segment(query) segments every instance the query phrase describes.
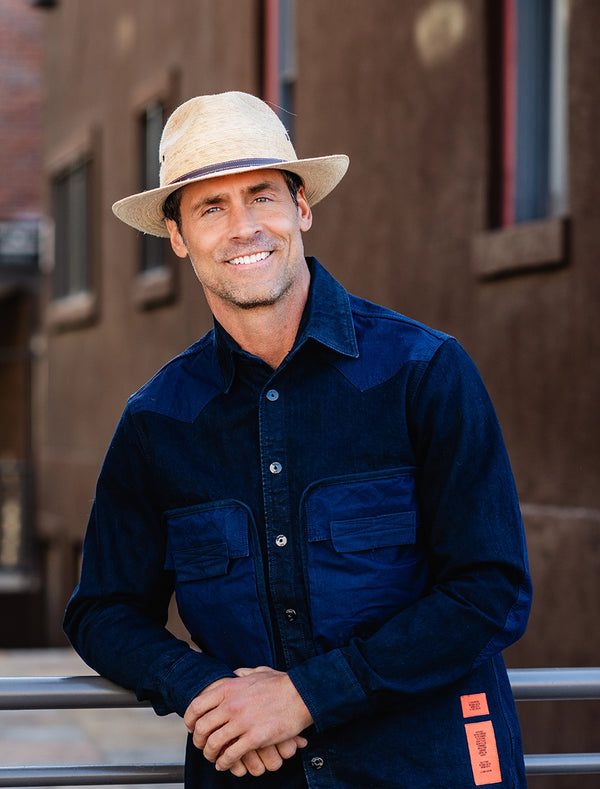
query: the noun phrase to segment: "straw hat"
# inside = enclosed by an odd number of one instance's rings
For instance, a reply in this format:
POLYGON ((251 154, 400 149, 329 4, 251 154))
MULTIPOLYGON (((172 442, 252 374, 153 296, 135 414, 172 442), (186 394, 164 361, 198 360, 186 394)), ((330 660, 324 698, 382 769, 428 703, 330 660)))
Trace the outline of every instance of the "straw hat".
POLYGON ((159 149, 160 163, 160 187, 119 200, 111 207, 117 217, 138 230, 153 235, 167 237, 168 233, 164 222, 163 205, 168 195, 184 185, 214 177, 260 169, 282 169, 294 172, 302 177, 308 202, 312 206, 327 195, 339 182, 346 172, 349 161, 346 155, 336 155, 307 159, 298 159, 285 128, 275 113, 262 100, 243 92, 229 92, 220 94, 200 96, 187 101, 173 112, 164 128, 159 149))

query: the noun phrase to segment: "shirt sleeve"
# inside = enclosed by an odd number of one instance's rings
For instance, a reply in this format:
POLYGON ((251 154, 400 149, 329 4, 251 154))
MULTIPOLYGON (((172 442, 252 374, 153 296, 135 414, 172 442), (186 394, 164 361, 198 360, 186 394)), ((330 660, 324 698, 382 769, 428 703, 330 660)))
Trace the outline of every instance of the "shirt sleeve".
POLYGON ((455 340, 445 340, 429 363, 419 362, 413 365, 407 419, 419 474, 418 483, 419 518, 426 535, 426 548, 431 580, 426 595, 391 618, 367 639, 354 639, 345 646, 306 661, 288 672, 312 714, 318 731, 340 724, 390 703, 390 693, 399 696, 433 692, 456 681, 518 639, 525 630, 531 602, 531 590, 523 528, 514 481, 498 421, 484 385, 472 361, 455 340))
POLYGON ((94 670, 124 687, 134 690, 139 700, 149 700, 159 715, 175 711, 182 716, 191 700, 207 685, 219 678, 233 675, 230 669, 220 662, 191 648, 187 643, 176 638, 166 629, 169 603, 173 590, 173 573, 164 569, 166 538, 159 510, 153 499, 153 486, 149 465, 131 416, 126 410, 118 426, 106 456, 99 478, 84 543, 80 582, 68 604, 64 622, 65 631, 75 649, 94 670))

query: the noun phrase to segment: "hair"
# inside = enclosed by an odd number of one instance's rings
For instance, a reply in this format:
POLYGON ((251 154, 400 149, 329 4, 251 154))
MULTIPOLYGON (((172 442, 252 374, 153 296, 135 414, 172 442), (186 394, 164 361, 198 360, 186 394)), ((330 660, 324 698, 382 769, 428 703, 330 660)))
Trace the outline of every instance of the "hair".
POLYGON ((169 219, 175 221, 180 234, 181 232, 181 213, 180 206, 181 202, 182 188, 179 188, 168 195, 163 205, 163 212, 165 219, 169 219))
MULTIPOLYGON (((182 191, 183 187, 181 187, 168 195, 163 205, 163 213, 165 218, 175 221, 179 231, 181 234, 181 212, 180 208, 182 191)), ((298 194, 299 190, 303 185, 303 179, 296 173, 285 170, 280 170, 285 181, 295 206, 298 207, 298 194)))

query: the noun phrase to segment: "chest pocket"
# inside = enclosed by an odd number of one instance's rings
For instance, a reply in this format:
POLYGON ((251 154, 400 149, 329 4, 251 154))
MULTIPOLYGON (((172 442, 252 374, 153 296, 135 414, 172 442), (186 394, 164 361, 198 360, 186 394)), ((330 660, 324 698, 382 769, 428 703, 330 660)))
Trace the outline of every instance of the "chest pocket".
POLYGON ((395 614, 422 596, 427 584, 427 570, 417 512, 415 475, 411 469, 324 481, 314 486, 305 494, 303 507, 308 541, 307 564, 312 625, 319 652, 345 645, 354 636, 367 636, 395 614))
POLYGON ((177 605, 181 618, 194 640, 203 650, 225 662, 232 669, 247 665, 272 664, 272 650, 259 603, 256 568, 250 540, 251 513, 242 503, 228 501, 211 503, 169 511, 165 515, 167 527, 167 552, 165 568, 175 572, 177 605))

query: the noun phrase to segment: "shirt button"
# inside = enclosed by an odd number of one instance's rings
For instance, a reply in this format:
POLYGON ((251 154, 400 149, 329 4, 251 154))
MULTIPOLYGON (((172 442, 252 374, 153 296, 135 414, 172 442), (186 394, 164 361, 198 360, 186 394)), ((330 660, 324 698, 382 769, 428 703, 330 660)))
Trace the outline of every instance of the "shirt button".
POLYGON ((289 608, 285 610, 285 616, 288 622, 294 622, 297 618, 297 614, 296 610, 292 608, 289 608))
POLYGON ((322 757, 313 757, 310 761, 310 765, 316 770, 317 770, 321 769, 324 765, 324 761, 322 757))
POLYGON ((288 541, 286 536, 282 534, 279 534, 275 539, 275 543, 277 547, 284 547, 286 546, 288 541))
POLYGON ((282 466, 281 463, 277 462, 272 462, 270 465, 270 472, 275 475, 279 474, 282 470, 282 466))
POLYGON ((278 400, 279 396, 278 390, 272 389, 268 390, 266 396, 268 400, 273 402, 277 400, 278 400))

